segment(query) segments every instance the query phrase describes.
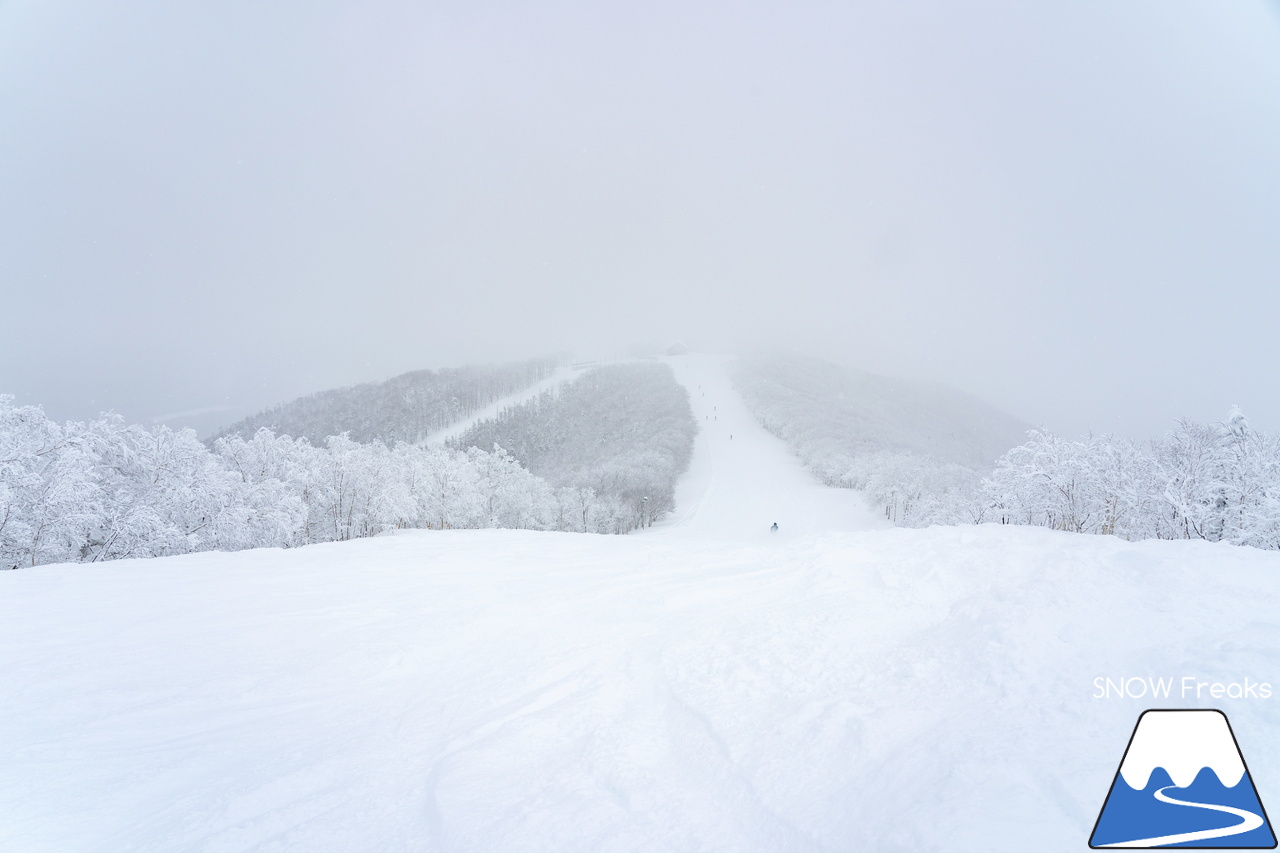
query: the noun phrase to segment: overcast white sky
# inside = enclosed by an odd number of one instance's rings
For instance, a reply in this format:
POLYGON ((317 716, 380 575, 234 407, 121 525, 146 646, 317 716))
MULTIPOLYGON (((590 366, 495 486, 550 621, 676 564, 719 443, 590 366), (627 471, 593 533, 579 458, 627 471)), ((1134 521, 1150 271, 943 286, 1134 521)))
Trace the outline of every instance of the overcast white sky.
POLYGON ((1280 13, 1265 2, 718 2, 170 3, 0 0, 0 389, 63 420, 115 409, 134 421, 203 408, 206 427, 303 393, 421 368, 528 356, 562 348, 593 356, 643 341, 724 350, 759 344, 793 349, 879 372, 945 382, 1053 429, 1156 436, 1178 415, 1217 420, 1238 403, 1262 430, 1280 429, 1280 13))

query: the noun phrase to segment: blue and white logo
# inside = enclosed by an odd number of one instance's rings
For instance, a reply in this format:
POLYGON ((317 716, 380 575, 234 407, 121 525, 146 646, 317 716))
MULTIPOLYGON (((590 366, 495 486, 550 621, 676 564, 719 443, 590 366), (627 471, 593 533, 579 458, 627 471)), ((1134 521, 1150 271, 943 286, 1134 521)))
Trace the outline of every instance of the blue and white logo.
POLYGON ((1227 719, 1220 710, 1147 710, 1139 719, 1088 843, 1091 848, 1196 848, 1271 849, 1278 844, 1227 719))

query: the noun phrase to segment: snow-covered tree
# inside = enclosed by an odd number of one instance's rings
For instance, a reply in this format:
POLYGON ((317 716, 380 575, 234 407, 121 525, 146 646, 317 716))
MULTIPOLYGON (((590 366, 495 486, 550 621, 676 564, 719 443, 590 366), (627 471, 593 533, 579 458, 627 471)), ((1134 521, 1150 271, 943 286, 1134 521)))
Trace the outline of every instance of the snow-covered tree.
POLYGON ((558 488, 576 490, 576 498, 542 495, 537 502, 549 501, 555 507, 532 523, 551 525, 551 519, 568 518, 567 505, 572 502, 583 504, 574 515, 574 525, 589 530, 623 533, 661 517, 673 508, 675 483, 688 464, 696 431, 687 394, 666 365, 642 363, 614 365, 594 370, 555 393, 548 392, 527 403, 504 410, 497 418, 479 423, 452 444, 459 448, 491 448, 498 445, 524 468, 558 488))
POLYGON ((37 406, 16 407, 12 396, 0 395, 0 567, 7 568, 78 559, 87 529, 92 526, 100 508, 101 493, 93 476, 93 459, 85 444, 83 425, 69 424, 65 428, 49 420, 37 406))

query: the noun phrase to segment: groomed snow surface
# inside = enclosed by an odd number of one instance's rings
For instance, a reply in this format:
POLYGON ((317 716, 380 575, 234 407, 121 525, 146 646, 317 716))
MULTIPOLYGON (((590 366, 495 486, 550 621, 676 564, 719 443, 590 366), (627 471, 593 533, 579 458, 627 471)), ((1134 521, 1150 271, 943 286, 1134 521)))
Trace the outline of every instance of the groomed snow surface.
POLYGON ((1279 699, 1160 701, 1092 698, 1094 677, 1159 676, 1280 683, 1280 554, 1202 543, 1136 542, 1009 527, 885 529, 846 492, 822 488, 746 416, 714 358, 673 358, 703 427, 676 519, 641 534, 620 537, 520 531, 428 531, 302 548, 37 568, 0 574, 0 851, 45 851, 1078 851, 1084 848, 1137 716, 1145 707, 1220 707, 1227 712, 1264 804, 1280 800, 1279 699))

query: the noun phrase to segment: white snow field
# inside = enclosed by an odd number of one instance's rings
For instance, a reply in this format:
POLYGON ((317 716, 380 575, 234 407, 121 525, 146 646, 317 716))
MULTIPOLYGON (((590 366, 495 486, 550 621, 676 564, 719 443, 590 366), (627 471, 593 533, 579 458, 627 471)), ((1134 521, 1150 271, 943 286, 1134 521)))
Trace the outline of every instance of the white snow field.
POLYGON ((778 442, 749 422, 713 358, 672 359, 701 414, 709 403, 720 420, 705 421, 677 519, 639 535, 611 536, 498 530, 421 532, 302 548, 46 567, 0 573, 0 850, 18 853, 169 851, 1083 851, 1138 714, 1147 707, 1220 707, 1227 713, 1264 804, 1280 811, 1280 699, 1094 699, 1096 677, 1151 676, 1280 685, 1280 554, 1199 542, 1137 542, 1010 527, 878 529, 849 493, 824 489, 801 475, 778 442))

